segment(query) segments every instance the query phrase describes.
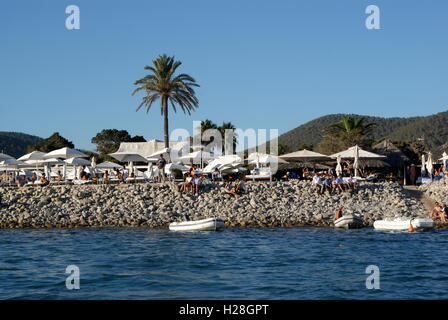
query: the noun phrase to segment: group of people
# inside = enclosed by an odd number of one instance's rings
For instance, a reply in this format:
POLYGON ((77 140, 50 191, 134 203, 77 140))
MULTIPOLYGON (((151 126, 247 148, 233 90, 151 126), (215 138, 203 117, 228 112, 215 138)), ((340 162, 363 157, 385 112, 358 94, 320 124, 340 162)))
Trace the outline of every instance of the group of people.
POLYGON ((183 182, 180 189, 181 192, 187 192, 189 191, 194 194, 199 194, 204 179, 203 175, 199 174, 199 173, 195 164, 189 170, 189 171, 184 174, 183 178, 183 182))
POLYGON ((446 223, 448 218, 448 208, 445 204, 441 204, 437 202, 436 201, 435 206, 432 212, 431 217, 434 221, 439 220, 443 223, 446 223))
POLYGON ((344 179, 340 173, 336 178, 332 175, 328 174, 321 174, 316 172, 313 177, 312 183, 319 193, 322 194, 327 191, 331 194, 335 192, 339 192, 339 193, 352 191, 356 192, 358 187, 357 181, 351 175, 344 179))
POLYGON ((245 180, 244 175, 238 174, 240 175, 234 176, 228 176, 224 184, 224 192, 233 196, 238 199, 242 194, 247 193, 247 188, 245 184, 245 180))

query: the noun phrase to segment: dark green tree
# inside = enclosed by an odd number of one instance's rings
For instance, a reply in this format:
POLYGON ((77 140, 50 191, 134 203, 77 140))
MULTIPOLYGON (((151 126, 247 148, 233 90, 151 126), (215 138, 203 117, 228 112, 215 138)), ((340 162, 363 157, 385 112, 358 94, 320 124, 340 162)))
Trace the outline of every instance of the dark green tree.
POLYGON ((46 139, 43 140, 38 143, 28 147, 28 152, 36 151, 47 152, 66 147, 70 148, 74 148, 74 144, 70 141, 61 136, 58 132, 56 132, 46 139))
POLYGON ((142 90, 145 94, 140 105, 138 106, 137 111, 144 106, 148 114, 153 103, 160 99, 161 113, 164 119, 164 137, 165 147, 169 148, 169 135, 168 112, 169 104, 175 113, 177 105, 183 112, 189 114, 198 107, 199 101, 195 94, 193 87, 199 87, 194 78, 186 74, 175 75, 176 70, 182 63, 165 54, 160 56, 155 60, 153 60, 153 66, 145 66, 144 69, 152 73, 138 80, 133 83, 139 87, 133 91, 133 95, 142 90))
POLYGON ((108 129, 104 129, 91 139, 92 143, 97 145, 96 149, 100 155, 106 155, 117 151, 121 142, 145 142, 146 140, 141 136, 136 136, 132 137, 126 130, 108 129))

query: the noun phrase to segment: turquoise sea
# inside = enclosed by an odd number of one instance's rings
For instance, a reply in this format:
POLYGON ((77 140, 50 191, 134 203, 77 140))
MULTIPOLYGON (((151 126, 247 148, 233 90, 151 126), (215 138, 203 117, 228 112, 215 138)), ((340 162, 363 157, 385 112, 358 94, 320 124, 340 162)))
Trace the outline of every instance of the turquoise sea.
POLYGON ((177 233, 165 230, 129 229, 0 230, 0 299, 448 299, 448 229, 425 233, 395 233, 379 232, 369 228, 350 231, 327 228, 314 228, 296 227, 269 229, 227 229, 221 232, 177 233), (66 289, 66 269, 67 265, 76 265, 80 272, 80 290, 70 290, 66 289), (380 289, 366 289, 366 268, 370 265, 378 265, 380 289))

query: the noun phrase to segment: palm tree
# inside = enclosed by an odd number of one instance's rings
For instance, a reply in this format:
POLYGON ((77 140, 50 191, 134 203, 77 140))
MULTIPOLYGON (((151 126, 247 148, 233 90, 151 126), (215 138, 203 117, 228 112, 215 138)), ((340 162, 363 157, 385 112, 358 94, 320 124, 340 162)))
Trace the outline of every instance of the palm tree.
POLYGON ((343 117, 340 121, 330 124, 326 130, 330 133, 350 133, 355 132, 362 135, 366 135, 370 134, 373 128, 377 124, 373 123, 365 123, 366 119, 365 117, 358 118, 351 116, 347 117, 343 117))
MULTIPOLYGON (((223 136, 223 143, 222 148, 223 154, 225 151, 225 136, 226 130, 231 130, 233 131, 237 128, 230 122, 223 122, 223 123, 218 129, 221 133, 222 138, 223 136)), ((233 132, 232 154, 235 149, 236 149, 237 141, 237 135, 233 132)))
POLYGON ((161 102, 161 113, 164 118, 164 134, 165 148, 169 147, 168 107, 170 103, 175 113, 176 111, 176 104, 185 113, 191 114, 198 107, 199 101, 195 94, 193 87, 199 87, 194 78, 186 74, 175 75, 176 70, 182 63, 179 61, 175 61, 174 57, 169 57, 165 54, 152 61, 154 66, 145 66, 144 69, 152 73, 136 81, 133 85, 138 85, 138 88, 133 91, 132 95, 142 90, 146 93, 136 111, 140 111, 141 107, 145 106, 147 114, 153 103, 159 99, 161 102))

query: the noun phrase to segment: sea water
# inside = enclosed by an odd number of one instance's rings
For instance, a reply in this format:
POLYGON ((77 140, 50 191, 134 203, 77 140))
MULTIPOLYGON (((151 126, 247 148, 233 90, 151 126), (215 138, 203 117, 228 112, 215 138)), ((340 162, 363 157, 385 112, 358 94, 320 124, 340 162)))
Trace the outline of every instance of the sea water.
POLYGON ((37 230, 0 230, 0 299, 448 299, 448 229, 424 233, 406 233, 379 232, 369 228, 358 230, 334 230, 330 228, 295 228, 227 229, 221 232, 195 232, 183 233, 141 228, 133 229, 65 229, 37 230), (65 273, 68 265, 75 265, 79 270, 79 289, 69 290, 65 280, 71 275, 65 273), (368 266, 377 266, 379 273, 375 275, 379 289, 367 289, 370 275, 368 266))

